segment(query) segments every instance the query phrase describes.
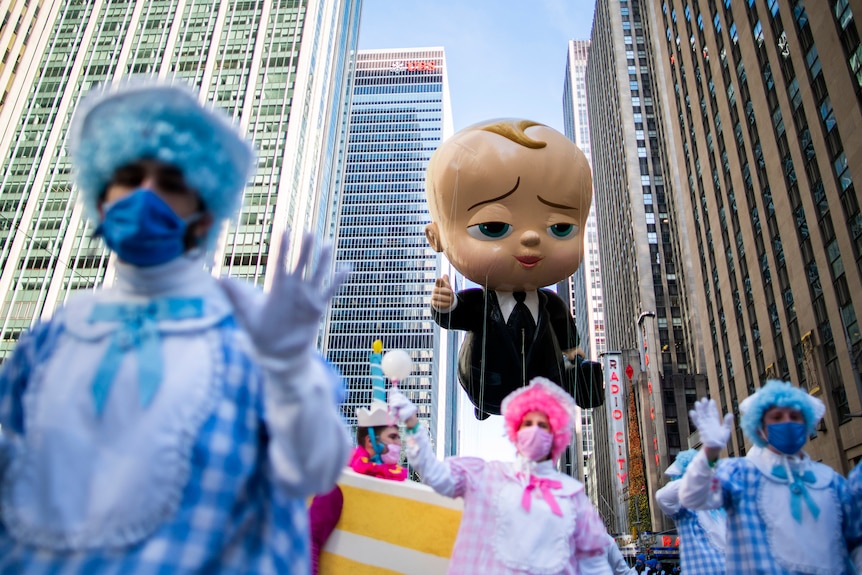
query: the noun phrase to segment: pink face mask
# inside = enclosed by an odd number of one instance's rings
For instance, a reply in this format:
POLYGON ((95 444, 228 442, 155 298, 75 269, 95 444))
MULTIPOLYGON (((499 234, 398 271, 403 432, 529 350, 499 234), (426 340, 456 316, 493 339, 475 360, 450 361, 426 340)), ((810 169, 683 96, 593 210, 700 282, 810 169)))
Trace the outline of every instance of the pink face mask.
POLYGON ((517 433, 517 438, 516 445, 519 452, 525 457, 532 461, 542 460, 549 455, 553 441, 553 434, 537 426, 531 426, 520 429, 517 433))
POLYGON ((387 444, 388 450, 381 455, 381 459, 383 463, 388 464, 398 464, 400 460, 400 454, 401 446, 396 444, 387 444))

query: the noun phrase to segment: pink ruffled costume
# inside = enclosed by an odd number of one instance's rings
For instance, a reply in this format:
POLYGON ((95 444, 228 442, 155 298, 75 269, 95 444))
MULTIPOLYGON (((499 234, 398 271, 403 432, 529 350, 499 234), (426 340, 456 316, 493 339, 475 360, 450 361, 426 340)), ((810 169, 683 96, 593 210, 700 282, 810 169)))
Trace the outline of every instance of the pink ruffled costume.
POLYGON ((483 573, 506 574, 518 573, 579 575, 586 572, 578 568, 581 560, 598 556, 604 561, 608 540, 604 525, 585 493, 582 483, 557 471, 551 461, 530 465, 533 473, 519 471, 519 462, 487 462, 479 458, 456 457, 440 462, 433 456, 426 430, 422 429, 408 440, 408 457, 421 475, 423 482, 442 495, 464 498, 464 509, 460 527, 449 565, 449 573, 454 575, 483 573))
POLYGON ((574 402, 565 392, 548 380, 534 378, 529 386, 517 390, 504 399, 502 407, 509 437, 515 442, 518 430, 526 414, 535 411, 545 414, 554 437, 549 459, 535 463, 521 456, 514 462, 486 461, 480 458, 460 457, 437 460, 431 447, 427 429, 421 424, 416 432, 407 435, 407 459, 421 476, 422 481, 444 496, 464 498, 464 508, 460 527, 449 565, 449 574, 473 575, 478 573, 548 575, 610 575, 611 571, 606 556, 609 539, 603 523, 585 493, 583 483, 556 470, 554 462, 571 439, 574 402))

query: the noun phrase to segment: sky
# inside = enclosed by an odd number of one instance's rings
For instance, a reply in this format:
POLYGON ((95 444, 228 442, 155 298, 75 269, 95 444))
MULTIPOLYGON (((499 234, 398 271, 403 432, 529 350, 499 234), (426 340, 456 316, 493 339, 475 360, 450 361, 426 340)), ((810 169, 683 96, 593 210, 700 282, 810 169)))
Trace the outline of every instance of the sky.
POLYGON ((363 0, 359 42, 360 49, 412 48, 442 46, 445 50, 455 131, 479 121, 501 117, 519 117, 543 123, 563 132, 562 100, 568 39, 588 40, 590 36, 595 0, 363 0))
MULTIPOLYGON (((445 50, 454 127, 456 131, 479 121, 501 117, 519 117, 543 123, 564 132, 562 102, 568 41, 572 39, 585 40, 590 38, 595 0, 363 0, 359 42, 360 49, 414 48, 442 46, 445 50)), ((459 455, 481 456, 486 459, 510 460, 515 456, 514 448, 505 437, 502 417, 494 416, 482 422, 475 421, 467 396, 462 392, 460 404, 459 455)))

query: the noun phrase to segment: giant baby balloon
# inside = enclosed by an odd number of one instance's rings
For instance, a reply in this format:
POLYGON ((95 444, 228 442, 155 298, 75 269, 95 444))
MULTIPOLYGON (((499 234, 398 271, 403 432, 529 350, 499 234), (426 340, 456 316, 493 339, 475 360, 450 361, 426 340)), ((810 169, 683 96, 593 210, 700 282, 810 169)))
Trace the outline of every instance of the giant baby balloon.
POLYGON ((549 378, 570 393, 581 407, 591 408, 603 404, 601 364, 582 360, 573 319, 562 299, 546 287, 570 277, 582 262, 584 225, 589 212, 592 190, 590 168, 582 151, 562 134, 549 127, 525 119, 491 120, 465 128, 441 144, 430 160, 426 177, 426 190, 432 221, 425 229, 430 246, 443 253, 460 273, 483 288, 453 292, 448 276, 437 279, 431 301, 433 317, 442 328, 468 331, 459 354, 459 380, 473 402, 478 419, 500 413, 502 398, 537 375, 549 378))

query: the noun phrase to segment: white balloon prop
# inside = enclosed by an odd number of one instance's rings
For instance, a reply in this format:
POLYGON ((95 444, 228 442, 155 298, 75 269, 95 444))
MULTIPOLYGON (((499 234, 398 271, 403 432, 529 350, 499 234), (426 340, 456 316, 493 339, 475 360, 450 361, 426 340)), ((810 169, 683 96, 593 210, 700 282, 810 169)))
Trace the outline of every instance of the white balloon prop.
POLYGON ((403 380, 409 375, 412 370, 412 360, 409 354, 403 349, 396 349, 388 352, 384 355, 381 362, 381 366, 384 373, 394 385, 403 380))

